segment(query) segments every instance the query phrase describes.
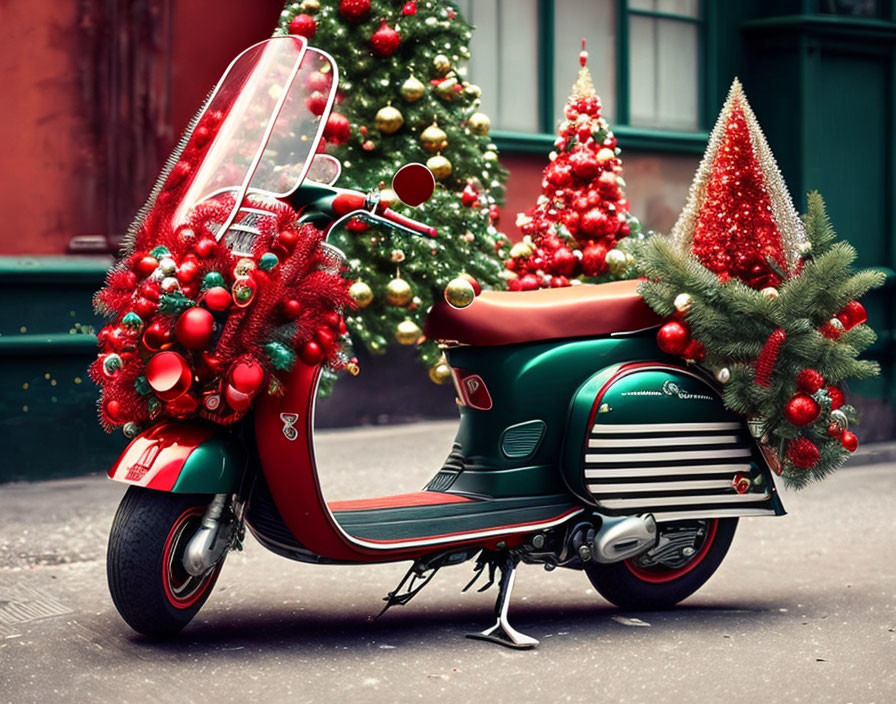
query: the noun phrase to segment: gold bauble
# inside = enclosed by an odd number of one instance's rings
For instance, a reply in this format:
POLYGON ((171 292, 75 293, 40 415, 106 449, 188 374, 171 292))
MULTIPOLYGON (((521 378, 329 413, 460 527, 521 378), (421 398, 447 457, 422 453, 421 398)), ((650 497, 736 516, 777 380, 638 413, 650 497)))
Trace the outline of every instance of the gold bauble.
POLYGON ((673 302, 673 304, 676 310, 681 313, 686 313, 690 311, 692 306, 692 298, 690 294, 686 293, 681 293, 676 296, 673 302))
POLYGON ((464 308, 470 305, 475 298, 475 289, 468 279, 459 277, 450 281, 447 285, 444 291, 445 300, 454 308, 464 308))
POLYGON ((487 150, 483 155, 483 159, 488 162, 497 162, 498 156, 496 152, 492 150, 487 150))
POLYGON ((477 85, 473 84, 469 84, 464 87, 464 92, 466 96, 472 99, 479 99, 481 96, 481 88, 477 85))
POLYGON ((722 384, 726 384, 730 381, 731 375, 730 370, 726 367, 722 367, 716 372, 715 377, 718 382, 722 384))
POLYGON ((425 150, 431 153, 436 153, 447 147, 447 135, 435 122, 433 124, 424 129, 420 136, 421 143, 425 150))
POLYGON ((533 250, 531 246, 524 242, 519 242, 514 244, 510 251, 510 257, 515 259, 522 258, 527 258, 531 256, 533 252, 533 250))
POLYGON ((438 54, 433 59, 433 67, 439 76, 445 76, 451 68, 451 63, 449 58, 443 54, 438 54))
POLYGON ((600 149, 597 153, 596 158, 601 167, 616 157, 615 152, 611 149, 605 147, 600 149))
POLYGON ((411 300, 413 292, 410 285, 404 280, 400 278, 395 278, 390 281, 386 288, 386 298, 389 303, 396 306, 404 306, 411 300))
POLYGON ((359 308, 366 308, 372 301, 374 296, 372 290, 369 285, 361 281, 357 281, 349 287, 349 294, 359 308))
POLYGON ((404 320, 396 326, 395 337, 398 342, 403 345, 414 345, 423 333, 417 324, 410 320, 404 320))
POLYGON ((763 288, 760 292, 762 296, 770 300, 774 300, 779 297, 779 293, 777 289, 771 286, 769 287, 763 288))
POLYGON ((627 263, 625 254, 616 248, 615 248, 606 253, 605 260, 610 274, 615 276, 621 274, 626 269, 627 263))
POLYGON ((426 163, 427 168, 432 172, 434 177, 440 181, 446 179, 452 172, 452 166, 451 161, 439 154, 438 154, 429 158, 426 163))
POLYGON ((425 85, 413 75, 405 80, 400 89, 401 95, 407 102, 412 103, 420 99, 425 94, 425 85))
POLYGON ((451 378, 451 368, 446 362, 439 362, 438 364, 430 368, 428 372, 431 380, 435 383, 441 385, 448 383, 451 378))
POLYGON ((475 112, 469 118, 467 124, 471 131, 475 134, 482 136, 487 135, 489 132, 491 124, 490 118, 485 114, 481 112, 475 112))
POLYGON ((404 121, 402 113, 391 105, 387 105, 379 110, 375 117, 375 122, 378 129, 385 134, 393 134, 401 127, 404 121))
POLYGON ((319 0, 303 0, 301 8, 304 12, 309 12, 309 13, 318 11, 320 8, 320 4, 319 0))

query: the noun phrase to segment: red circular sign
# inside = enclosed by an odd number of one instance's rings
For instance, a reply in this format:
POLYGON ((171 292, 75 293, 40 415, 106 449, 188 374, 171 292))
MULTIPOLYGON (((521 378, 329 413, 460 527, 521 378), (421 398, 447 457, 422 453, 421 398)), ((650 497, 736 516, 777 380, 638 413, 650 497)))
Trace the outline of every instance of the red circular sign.
POLYGON ((432 173, 425 165, 418 163, 411 163, 404 166, 397 171, 392 182, 392 189, 405 204, 415 207, 427 201, 431 196, 435 187, 435 179, 432 173))

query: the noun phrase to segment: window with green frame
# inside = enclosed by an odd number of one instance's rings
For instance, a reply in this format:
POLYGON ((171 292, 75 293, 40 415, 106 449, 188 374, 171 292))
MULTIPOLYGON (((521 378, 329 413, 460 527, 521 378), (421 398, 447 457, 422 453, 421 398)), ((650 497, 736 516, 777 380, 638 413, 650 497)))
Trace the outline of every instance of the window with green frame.
POLYGON ((471 43, 472 58, 467 69, 467 79, 483 88, 482 110, 491 116, 495 138, 505 148, 543 145, 554 132, 577 72, 581 38, 586 38, 591 73, 603 104, 603 111, 625 144, 626 137, 667 142, 678 139, 688 151, 705 137, 703 119, 703 51, 705 28, 701 0, 457 0, 458 7, 476 28, 471 43))

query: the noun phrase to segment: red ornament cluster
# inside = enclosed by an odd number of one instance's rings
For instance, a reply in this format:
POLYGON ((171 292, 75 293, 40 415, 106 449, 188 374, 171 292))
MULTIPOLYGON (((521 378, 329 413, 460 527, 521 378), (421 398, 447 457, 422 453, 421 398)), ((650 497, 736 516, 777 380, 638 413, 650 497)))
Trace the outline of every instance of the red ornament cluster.
POLYGON ((781 278, 777 272, 787 272, 787 267, 780 233, 772 215, 771 197, 764 172, 755 153, 742 105, 736 101, 731 111, 706 189, 706 197, 698 214, 691 250, 702 264, 723 278, 734 277, 757 289, 781 284, 781 278))
POLYGON ((126 423, 139 427, 161 418, 203 417, 224 424, 238 420, 249 408, 253 399, 264 389, 283 385, 276 375, 288 372, 298 357, 311 365, 327 360, 335 367, 342 366, 342 338, 347 331, 339 310, 350 303, 346 282, 332 267, 322 245, 323 233, 310 225, 299 225, 295 211, 286 204, 250 201, 250 205, 271 213, 260 217, 251 256, 237 256, 215 239, 211 226, 224 222, 235 204, 230 194, 205 202, 193 209, 175 230, 170 221, 203 150, 193 138, 169 176, 137 232, 133 251, 110 270, 105 287, 94 297, 97 311, 112 321, 97 334, 101 353, 90 369, 90 376, 101 388, 100 421, 107 430, 126 423))
MULTIPOLYGON (((579 276, 596 277, 603 275, 612 267, 606 256, 619 241, 631 233, 634 221, 629 212, 629 203, 623 191, 622 163, 616 151, 617 142, 601 114, 601 103, 593 88, 585 66, 587 55, 583 50, 581 57, 582 71, 564 110, 565 119, 560 128, 551 162, 544 170, 541 184, 542 192, 535 207, 518 218, 517 224, 530 247, 514 250, 504 266, 510 273, 510 290, 569 285, 571 279, 579 276)), ((618 260, 620 268, 624 268, 624 259, 618 260)))

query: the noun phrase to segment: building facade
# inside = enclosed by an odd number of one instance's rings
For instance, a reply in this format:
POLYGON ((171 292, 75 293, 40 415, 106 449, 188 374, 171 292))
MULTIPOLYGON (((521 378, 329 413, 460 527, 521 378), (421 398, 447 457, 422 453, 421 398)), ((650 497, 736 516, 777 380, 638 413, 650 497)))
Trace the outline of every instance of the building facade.
MULTIPOLYGON (((620 142, 631 209, 649 228, 668 232, 683 204, 711 128, 733 78, 740 77, 799 209, 809 189, 821 190, 838 233, 858 246, 860 265, 882 267, 890 275, 887 288, 869 297, 868 310, 881 339, 870 353, 882 362, 882 377, 855 387, 865 413, 864 439, 893 437, 894 351, 892 299, 896 253, 896 0, 459 0, 458 7, 476 27, 467 77, 483 88, 483 110, 492 117, 492 133, 510 177, 502 228, 514 237, 514 214, 533 206, 561 110, 576 73, 581 39, 587 39, 589 63, 604 110, 620 142)), ((0 166, 4 219, 0 234, 0 436, 16 447, 0 472, 0 480, 41 472, 46 476, 96 470, 121 446, 121 438, 106 438, 85 408, 95 393, 84 371, 95 350, 89 296, 100 286, 109 255, 101 253, 123 230, 145 196, 163 159, 208 89, 240 48, 269 35, 282 7, 280 0, 220 0, 212 5, 195 0, 93 1, 46 5, 9 0, 0 27, 0 66, 8 108, 0 112, 0 166)))

